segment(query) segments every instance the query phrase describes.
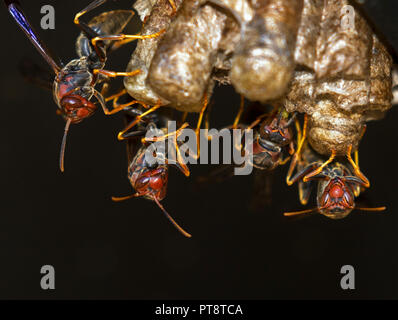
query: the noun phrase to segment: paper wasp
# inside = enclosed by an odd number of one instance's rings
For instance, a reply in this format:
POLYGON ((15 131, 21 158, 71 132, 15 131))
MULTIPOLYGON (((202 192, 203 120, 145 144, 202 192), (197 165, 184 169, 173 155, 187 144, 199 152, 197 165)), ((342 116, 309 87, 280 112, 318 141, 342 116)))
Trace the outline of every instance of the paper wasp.
POLYGON ((126 35, 121 33, 133 16, 134 12, 130 10, 117 10, 104 13, 94 18, 87 24, 79 19, 86 13, 98 7, 108 0, 94 0, 84 9, 75 15, 74 23, 83 31, 77 40, 76 49, 79 58, 73 60, 64 66, 55 60, 30 24, 18 0, 4 0, 9 12, 28 38, 51 67, 56 75, 52 87, 54 99, 58 107, 58 112, 66 119, 65 133, 62 141, 60 159, 60 169, 64 172, 64 155, 67 135, 70 125, 78 123, 92 115, 97 108, 98 102, 106 115, 111 115, 121 110, 109 110, 101 93, 94 89, 96 85, 117 76, 132 76, 138 74, 141 70, 134 70, 130 72, 116 72, 104 70, 108 51, 114 49, 127 42, 138 39, 146 39, 156 37, 164 31, 149 35, 126 35), (91 102, 94 97, 97 102, 91 102))
POLYGON ((186 237, 191 237, 191 235, 182 229, 169 214, 165 209, 160 202, 165 198, 167 189, 169 164, 173 164, 187 176, 189 175, 189 171, 185 164, 180 161, 177 138, 182 130, 189 124, 185 123, 181 128, 174 132, 167 132, 167 123, 171 119, 169 115, 165 114, 168 110, 163 109, 164 113, 155 112, 142 116, 145 112, 142 107, 129 107, 124 110, 126 123, 131 123, 137 116, 141 116, 140 120, 137 124, 135 131, 131 131, 126 134, 127 142, 128 168, 128 178, 136 193, 125 197, 111 197, 115 201, 121 201, 136 197, 142 197, 154 201, 159 207, 174 226, 186 237), (148 131, 165 140, 175 138, 172 144, 165 143, 166 148, 153 148, 155 142, 146 142, 142 137, 148 135, 148 131), (177 155, 177 159, 168 159, 171 153, 168 148, 171 144, 174 147, 177 155), (154 161, 148 158, 156 153, 156 159, 162 161, 154 161))
POLYGON ((325 163, 321 156, 312 149, 307 141, 303 146, 300 158, 297 165, 298 171, 291 179, 292 183, 299 182, 299 192, 300 202, 305 206, 308 202, 314 182, 318 182, 317 195, 317 207, 315 208, 296 212, 291 212, 285 213, 285 217, 314 212, 318 212, 327 217, 333 219, 340 219, 345 217, 355 209, 365 211, 383 211, 386 207, 368 208, 357 207, 355 203, 355 198, 359 196, 363 188, 369 187, 367 179, 356 174, 356 170, 357 164, 349 157, 348 161, 337 161, 325 163))

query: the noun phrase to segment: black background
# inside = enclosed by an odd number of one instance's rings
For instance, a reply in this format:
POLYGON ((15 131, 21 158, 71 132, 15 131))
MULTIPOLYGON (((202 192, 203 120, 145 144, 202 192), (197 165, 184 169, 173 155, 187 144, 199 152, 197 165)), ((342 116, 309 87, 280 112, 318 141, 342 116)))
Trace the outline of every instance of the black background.
MULTIPOLYGON (((286 167, 277 169, 273 187, 273 204, 259 212, 251 212, 247 207, 253 192, 251 176, 236 177, 220 184, 209 184, 203 189, 195 189, 195 178, 209 171, 209 167, 190 166, 192 177, 186 178, 175 169, 171 170, 167 198, 162 202, 181 225, 194 235, 192 239, 185 239, 167 221, 153 202, 137 199, 114 204, 109 196, 130 194, 132 190, 126 177, 125 143, 117 141, 116 135, 122 126, 121 116, 105 117, 100 110, 92 118, 72 127, 68 142, 65 173, 61 174, 58 168, 58 156, 64 123, 55 113, 56 107, 50 94, 25 82, 17 70, 18 61, 27 56, 45 66, 44 62, 2 7, 0 13, 2 36, 0 90, 1 103, 0 146, 1 193, 0 204, 0 298, 50 298, 193 299, 263 299, 294 298, 309 299, 398 298, 397 201, 396 106, 392 109, 384 120, 370 124, 360 147, 361 170, 371 179, 372 186, 365 194, 366 201, 374 206, 385 205, 389 208, 385 213, 353 213, 346 219, 333 221, 319 215, 295 220, 286 219, 281 213, 300 209, 296 187, 287 187, 284 182, 286 167), (45 291, 40 288, 40 267, 47 264, 54 265, 56 272, 56 290, 45 291), (348 263, 356 268, 356 290, 343 291, 340 287, 340 268, 348 263)), ((21 1, 26 12, 46 43, 66 62, 75 57, 74 42, 79 32, 72 17, 90 1, 49 1, 21 1), (40 30, 40 7, 51 3, 56 9, 56 30, 40 30)), ((231 123, 238 107, 240 97, 229 87, 218 87, 214 100, 212 123, 217 128, 231 123)), ((124 70, 134 45, 128 45, 110 57, 109 69, 124 70)), ((97 12, 115 8, 129 8, 131 1, 109 2, 97 12)), ((397 29, 389 19, 381 19, 382 28, 397 29)))

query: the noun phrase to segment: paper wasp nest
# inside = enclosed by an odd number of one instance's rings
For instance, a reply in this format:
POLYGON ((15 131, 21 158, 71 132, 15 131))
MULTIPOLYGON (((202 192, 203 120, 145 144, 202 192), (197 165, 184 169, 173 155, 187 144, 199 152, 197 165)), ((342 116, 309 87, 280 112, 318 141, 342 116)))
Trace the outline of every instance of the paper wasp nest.
MULTIPOLYGON (((179 9, 175 16, 172 16, 172 10, 167 0, 160 0, 153 8, 150 15, 143 28, 142 35, 156 32, 164 28, 168 31, 162 36, 155 39, 140 41, 126 70, 130 71, 139 68, 144 71, 136 77, 125 78, 125 86, 129 93, 135 98, 151 104, 155 104, 160 99, 163 104, 169 104, 177 109, 182 111, 197 112, 201 109, 205 92, 210 98, 214 85, 214 80, 225 82, 229 81, 227 74, 230 68, 232 53, 239 39, 240 29, 237 20, 249 20, 252 15, 252 10, 246 0, 219 0, 216 5, 203 0, 186 0, 181 4, 182 0, 175 1, 179 9), (238 17, 234 17, 229 8, 236 10, 238 17), (225 74, 221 75, 216 70, 223 70, 225 74)), ((138 1, 135 6, 141 16, 150 8, 150 1, 138 1), (137 7, 138 3, 143 3, 137 7)))
MULTIPOLYGON (((148 73, 148 71, 159 42, 165 34, 163 34, 156 38, 141 40, 139 40, 136 48, 127 67, 127 71, 130 71, 140 69, 141 73, 133 77, 126 77, 124 81, 124 85, 129 94, 136 99, 154 105, 160 100, 163 105, 167 104, 170 102, 164 99, 163 99, 146 84, 148 73)), ((140 0, 135 3, 134 7, 138 12, 144 23, 141 34, 146 35, 157 33, 163 29, 167 29, 172 18, 173 10, 168 0, 159 0, 154 4, 153 0, 140 0)), ((182 2, 182 0, 173 0, 178 8, 182 2)))
POLYGON ((392 82, 391 78, 392 60, 386 49, 377 38, 363 17, 357 11, 352 14, 352 26, 345 24, 343 18, 347 7, 349 1, 321 1, 304 1, 305 4, 297 37, 295 53, 295 58, 297 65, 290 88, 286 98, 286 109, 290 112, 297 111, 309 114, 309 127, 308 138, 313 148, 321 154, 329 155, 332 149, 336 150, 338 154, 344 154, 351 143, 356 150, 358 145, 363 126, 367 121, 380 119, 391 106, 392 94, 392 82))
MULTIPOLYGON (((177 0, 178 11, 174 16, 167 0, 159 0, 153 7, 143 29, 143 34, 153 33, 165 28, 167 32, 159 38, 140 41, 128 67, 128 71, 138 68, 143 69, 142 75, 125 79, 125 87, 134 98, 153 104, 159 100, 182 111, 199 112, 205 94, 211 95, 215 80, 232 84, 237 91, 249 99, 264 102, 282 101, 289 112, 297 111, 308 114, 310 118, 309 138, 312 145, 320 154, 329 154, 332 147, 340 154, 350 143, 356 149, 361 129, 366 121, 380 119, 391 106, 391 74, 392 58, 374 34, 363 17, 350 6, 348 0, 186 0, 177 0), (347 9, 351 15, 352 21, 347 21, 347 9)), ((140 13, 149 12, 153 2, 140 0, 148 6, 140 13)))

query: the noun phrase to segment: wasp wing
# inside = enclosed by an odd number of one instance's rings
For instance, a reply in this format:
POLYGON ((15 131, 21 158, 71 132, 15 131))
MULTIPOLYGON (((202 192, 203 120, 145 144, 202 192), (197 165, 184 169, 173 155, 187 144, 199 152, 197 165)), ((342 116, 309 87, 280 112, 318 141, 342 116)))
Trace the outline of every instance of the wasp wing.
POLYGON ((38 65, 29 58, 23 58, 18 65, 18 69, 24 80, 34 85, 47 90, 52 90, 54 78, 53 74, 47 69, 38 65))

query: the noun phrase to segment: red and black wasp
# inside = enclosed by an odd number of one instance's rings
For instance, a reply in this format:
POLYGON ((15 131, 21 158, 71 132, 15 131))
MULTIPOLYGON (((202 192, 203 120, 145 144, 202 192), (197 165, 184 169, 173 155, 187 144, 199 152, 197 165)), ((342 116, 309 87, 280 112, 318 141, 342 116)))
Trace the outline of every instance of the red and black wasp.
POLYGON ((141 119, 137 124, 135 131, 131 131, 125 134, 127 141, 128 173, 128 178, 132 186, 136 192, 131 195, 123 197, 111 197, 115 201, 121 201, 137 197, 142 197, 154 201, 160 208, 173 225, 186 237, 191 237, 191 235, 181 228, 169 214, 160 202, 165 198, 167 189, 169 165, 173 164, 187 176, 189 175, 189 171, 184 163, 180 161, 177 138, 181 132, 188 124, 184 124, 181 128, 174 132, 168 133, 166 127, 171 119, 166 110, 162 113, 158 113, 154 112, 147 115, 143 116, 145 112, 142 106, 134 108, 124 108, 126 124, 131 123, 138 115, 141 119), (148 137, 149 131, 151 137, 160 137, 165 140, 174 138, 171 144, 165 142, 164 147, 154 147, 156 142, 146 142, 144 136, 148 137), (169 149, 172 146, 177 156, 170 157, 171 153, 169 149))
MULTIPOLYGON (((296 118, 296 113, 291 116, 281 107, 274 107, 271 112, 264 112, 265 107, 257 104, 253 104, 248 107, 244 114, 244 99, 242 95, 240 109, 231 128, 245 130, 253 130, 253 143, 245 150, 252 150, 252 165, 257 169, 270 171, 274 169, 278 166, 286 163, 295 150, 294 146, 292 126, 296 118), (287 152, 290 156, 283 157, 287 152), (255 113, 261 113, 254 117, 253 116, 255 113), (252 121, 253 117, 256 120, 252 121)), ((242 145, 238 146, 242 151, 242 145)))
MULTIPOLYGON (((281 108, 276 108, 259 104, 254 102, 245 108, 244 103, 244 99, 241 95, 241 102, 239 111, 232 125, 227 128, 231 129, 240 130, 243 134, 245 130, 253 130, 253 142, 245 141, 245 136, 242 135, 242 144, 233 146, 244 156, 248 156, 250 163, 254 168, 254 190, 250 205, 254 209, 262 209, 265 205, 269 205, 271 201, 271 191, 273 171, 279 166, 287 163, 294 152, 294 146, 292 125, 296 120, 296 114, 290 115, 281 108)), ((234 174, 234 166, 221 166, 208 175, 199 178, 198 182, 202 183, 210 181, 221 182, 234 174)))
POLYGON ((103 13, 93 19, 87 24, 79 19, 86 13, 98 7, 108 0, 94 0, 84 9, 75 15, 74 23, 82 30, 76 44, 76 50, 79 58, 73 60, 64 66, 53 58, 32 27, 22 9, 18 0, 4 0, 10 14, 36 48, 48 63, 56 75, 52 87, 53 95, 59 112, 66 120, 65 132, 62 142, 60 160, 60 170, 64 171, 64 154, 67 134, 70 124, 76 124, 91 116, 97 108, 98 102, 106 115, 111 115, 121 110, 119 109, 108 110, 102 94, 95 89, 96 85, 117 76, 134 76, 141 71, 137 70, 129 72, 116 72, 104 70, 108 51, 119 47, 123 44, 136 39, 146 39, 156 37, 164 31, 149 35, 129 35, 121 34, 134 15, 133 10, 117 10, 103 13), (91 102, 94 97, 97 102, 91 102))
POLYGON ((293 216, 306 213, 317 212, 331 219, 341 219, 345 217, 355 209, 365 211, 382 211, 386 209, 385 207, 369 208, 357 207, 355 203, 355 198, 359 196, 362 190, 368 186, 368 181, 360 176, 355 174, 355 164, 351 158, 348 159, 348 163, 337 161, 328 163, 324 166, 324 159, 311 148, 307 142, 303 146, 301 157, 297 164, 298 171, 291 179, 291 183, 299 182, 299 195, 300 201, 303 205, 307 205, 314 183, 318 181, 317 194, 317 207, 311 209, 295 212, 287 212, 284 216, 293 216))

